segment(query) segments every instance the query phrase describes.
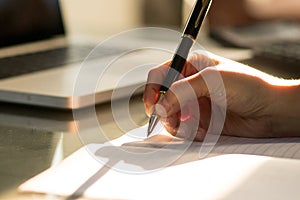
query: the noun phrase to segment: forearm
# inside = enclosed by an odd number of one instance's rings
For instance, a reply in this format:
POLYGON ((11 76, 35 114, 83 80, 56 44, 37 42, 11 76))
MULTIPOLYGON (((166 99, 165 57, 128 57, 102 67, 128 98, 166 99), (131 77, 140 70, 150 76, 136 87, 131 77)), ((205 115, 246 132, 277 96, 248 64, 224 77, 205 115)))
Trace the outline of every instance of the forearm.
POLYGON ((277 136, 300 136, 300 81, 295 81, 293 85, 285 86, 274 86, 272 89, 272 93, 270 102, 272 103, 271 110, 271 120, 273 133, 277 136))

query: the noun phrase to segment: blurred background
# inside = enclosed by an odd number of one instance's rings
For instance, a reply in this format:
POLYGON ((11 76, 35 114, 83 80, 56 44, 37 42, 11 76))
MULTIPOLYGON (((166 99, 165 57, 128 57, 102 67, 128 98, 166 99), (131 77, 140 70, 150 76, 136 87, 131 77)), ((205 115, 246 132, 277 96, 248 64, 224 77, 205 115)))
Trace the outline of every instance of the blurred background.
MULTIPOLYGON (((300 59, 300 0, 213 0, 210 11, 204 25, 201 30, 198 40, 206 49, 216 54, 239 61, 243 60, 245 64, 249 64, 252 66, 263 66, 262 70, 275 75, 287 78, 296 78, 300 77, 300 71, 299 67, 300 59), (239 52, 236 51, 232 52, 227 48, 239 48, 239 52), (241 49, 251 50, 251 52, 241 52, 241 49), (228 49, 216 49, 216 46, 221 47, 225 47, 228 49), (211 43, 213 47, 210 48, 211 43)), ((61 0, 65 24, 69 35, 93 35, 99 37, 107 37, 133 28, 150 26, 170 28, 181 32, 185 23, 194 4, 195 0, 97 0, 61 0)))
MULTIPOLYGON (((300 60, 300 0, 213 0, 211 8, 197 40, 205 49, 222 56, 239 61, 255 57, 255 63, 245 63, 257 66, 278 66, 278 62, 283 63, 277 74, 281 75, 289 70, 300 74, 299 64, 300 60), (233 53, 229 48, 235 48, 233 53), (241 49, 250 50, 241 52, 241 49)), ((196 0, 83 0, 59 0, 63 16, 64 28, 69 36, 93 36, 101 40, 124 31, 140 27, 160 27, 169 28, 181 32, 196 0)), ((54 16, 43 6, 47 4, 58 4, 53 0, 29 0, 25 1, 19 0, 0 0, 0 11, 1 15, 0 24, 5 25, 0 34, 4 36, 0 42, 0 46, 17 43, 16 39, 8 30, 12 29, 20 41, 28 41, 27 34, 34 39, 49 35, 51 31, 55 31, 55 36, 63 33, 60 18, 54 16), (52 27, 43 21, 52 22, 58 21, 59 27, 52 27), (9 7, 18 2, 19 8, 15 10, 9 7), (28 17, 27 13, 32 13, 34 9, 34 16, 28 17), (39 25, 38 30, 33 29, 33 25, 39 25), (12 28, 7 28, 6 24, 12 24, 12 28), (19 33, 26 31, 26 37, 19 33), (16 20, 11 23, 11 19, 16 20)), ((168 36, 159 38, 167 41, 172 39, 168 36)), ((148 39, 154 35, 145 34, 148 39)), ((288 72, 286 77, 291 77, 288 72)))
POLYGON ((118 33, 118 32, 142 26, 156 26, 173 28, 178 29, 182 23, 182 8, 183 2, 180 0, 115 0, 109 0, 61 0, 61 4, 63 11, 68 33, 71 34, 81 34, 103 35, 105 36, 118 33))
MULTIPOLYGON (((61 0, 64 16, 69 34, 81 34, 108 35, 132 28, 144 26, 153 26, 166 27, 181 30, 195 1, 196 0, 112 0, 61 0)), ((289 20, 296 21, 300 19, 300 0, 284 0, 286 1, 274 0, 214 0, 212 6, 209 16, 209 20, 210 27, 214 28, 222 26, 239 26, 259 21, 274 20, 289 20)))

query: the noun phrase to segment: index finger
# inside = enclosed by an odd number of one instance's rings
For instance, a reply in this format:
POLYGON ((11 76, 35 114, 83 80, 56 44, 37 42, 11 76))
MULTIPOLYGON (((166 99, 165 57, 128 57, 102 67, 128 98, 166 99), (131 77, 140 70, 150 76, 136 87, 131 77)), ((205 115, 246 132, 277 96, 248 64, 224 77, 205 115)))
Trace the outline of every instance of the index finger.
POLYGON ((153 68, 149 71, 147 80, 143 97, 144 104, 147 115, 150 115, 152 111, 152 108, 157 101, 158 99, 158 94, 162 83, 167 74, 170 63, 170 61, 167 62, 154 68, 153 68))
MULTIPOLYGON (((149 72, 148 77, 147 83, 145 87, 144 95, 143 100, 144 100, 144 104, 147 115, 150 115, 153 110, 153 107, 156 102, 157 104, 158 98, 158 94, 162 83, 163 83, 164 79, 166 76, 171 62, 169 61, 159 66, 154 68, 149 72)), ((207 52, 194 52, 187 60, 180 76, 179 79, 193 75, 209 66, 213 66, 218 64, 218 62, 214 59, 210 58, 207 54, 207 52)))

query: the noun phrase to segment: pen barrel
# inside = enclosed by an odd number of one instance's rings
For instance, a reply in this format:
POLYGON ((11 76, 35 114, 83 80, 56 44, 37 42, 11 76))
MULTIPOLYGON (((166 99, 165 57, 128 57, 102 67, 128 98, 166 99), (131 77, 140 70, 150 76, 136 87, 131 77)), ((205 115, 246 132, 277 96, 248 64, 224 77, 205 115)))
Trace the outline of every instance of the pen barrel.
MULTIPOLYGON (((159 99, 165 94, 172 84, 172 83, 176 81, 181 73, 184 66, 185 66, 187 57, 192 46, 197 36, 204 19, 208 11, 211 4, 212 0, 197 0, 197 1, 190 16, 184 32, 180 43, 178 47, 175 55, 174 55, 171 63, 166 77, 160 88, 159 99)), ((149 120, 148 132, 147 137, 152 132, 158 120, 155 109, 154 110, 149 120)))
POLYGON ((194 41, 190 36, 186 35, 184 35, 174 55, 169 68, 168 71, 166 78, 165 78, 163 83, 161 86, 160 91, 167 91, 172 84, 172 83, 176 81, 181 73, 182 70, 185 65, 189 52, 192 46, 194 41))
POLYGON ((167 91, 174 81, 175 82, 177 80, 181 72, 180 68, 182 68, 179 66, 184 66, 186 62, 186 59, 176 54, 173 59, 171 66, 173 65, 176 66, 177 69, 173 68, 170 67, 168 70, 167 77, 169 77, 170 78, 166 78, 160 88, 160 91, 167 91))
POLYGON ((193 9, 190 15, 184 31, 184 34, 189 35, 195 39, 197 36, 201 26, 207 14, 211 4, 212 0, 197 0, 193 9))

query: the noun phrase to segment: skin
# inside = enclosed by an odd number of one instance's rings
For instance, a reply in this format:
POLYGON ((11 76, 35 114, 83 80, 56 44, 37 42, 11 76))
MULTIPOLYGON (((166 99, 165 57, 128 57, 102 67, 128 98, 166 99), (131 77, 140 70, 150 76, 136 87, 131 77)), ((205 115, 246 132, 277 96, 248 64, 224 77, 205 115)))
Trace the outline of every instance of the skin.
POLYGON ((281 19, 300 20, 300 11, 299 13, 300 2, 297 0, 287 0, 283 1, 279 0, 245 0, 244 5, 248 13, 253 17, 259 19, 281 19))
POLYGON ((293 20, 300 21, 300 11, 299 13, 300 1, 298 0, 284 0, 286 1, 278 0, 222 0, 215 0, 212 4, 210 11, 208 14, 209 19, 208 22, 212 28, 222 26, 241 26, 253 23, 253 22, 276 19, 287 20, 293 20))
POLYGON ((226 112, 224 125, 221 133, 225 135, 260 138, 265 137, 281 137, 300 136, 300 104, 298 103, 300 98, 300 80, 284 80, 267 74, 245 65, 203 51, 194 53, 189 57, 179 80, 173 83, 166 94, 157 102, 160 85, 166 75, 169 65, 169 61, 151 70, 148 75, 148 79, 144 94, 144 103, 146 112, 149 116, 155 107, 160 120, 164 125, 167 131, 173 135, 190 139, 192 134, 193 139, 201 141, 204 139, 211 121, 212 103, 217 107, 224 107, 216 97, 222 97, 226 106, 226 112), (211 78, 212 81, 207 86, 205 77, 211 78), (195 109, 195 105, 190 104, 196 97, 197 109, 195 109), (185 124, 184 128, 179 128, 181 124, 185 124), (222 77, 218 80, 213 77, 222 77))

